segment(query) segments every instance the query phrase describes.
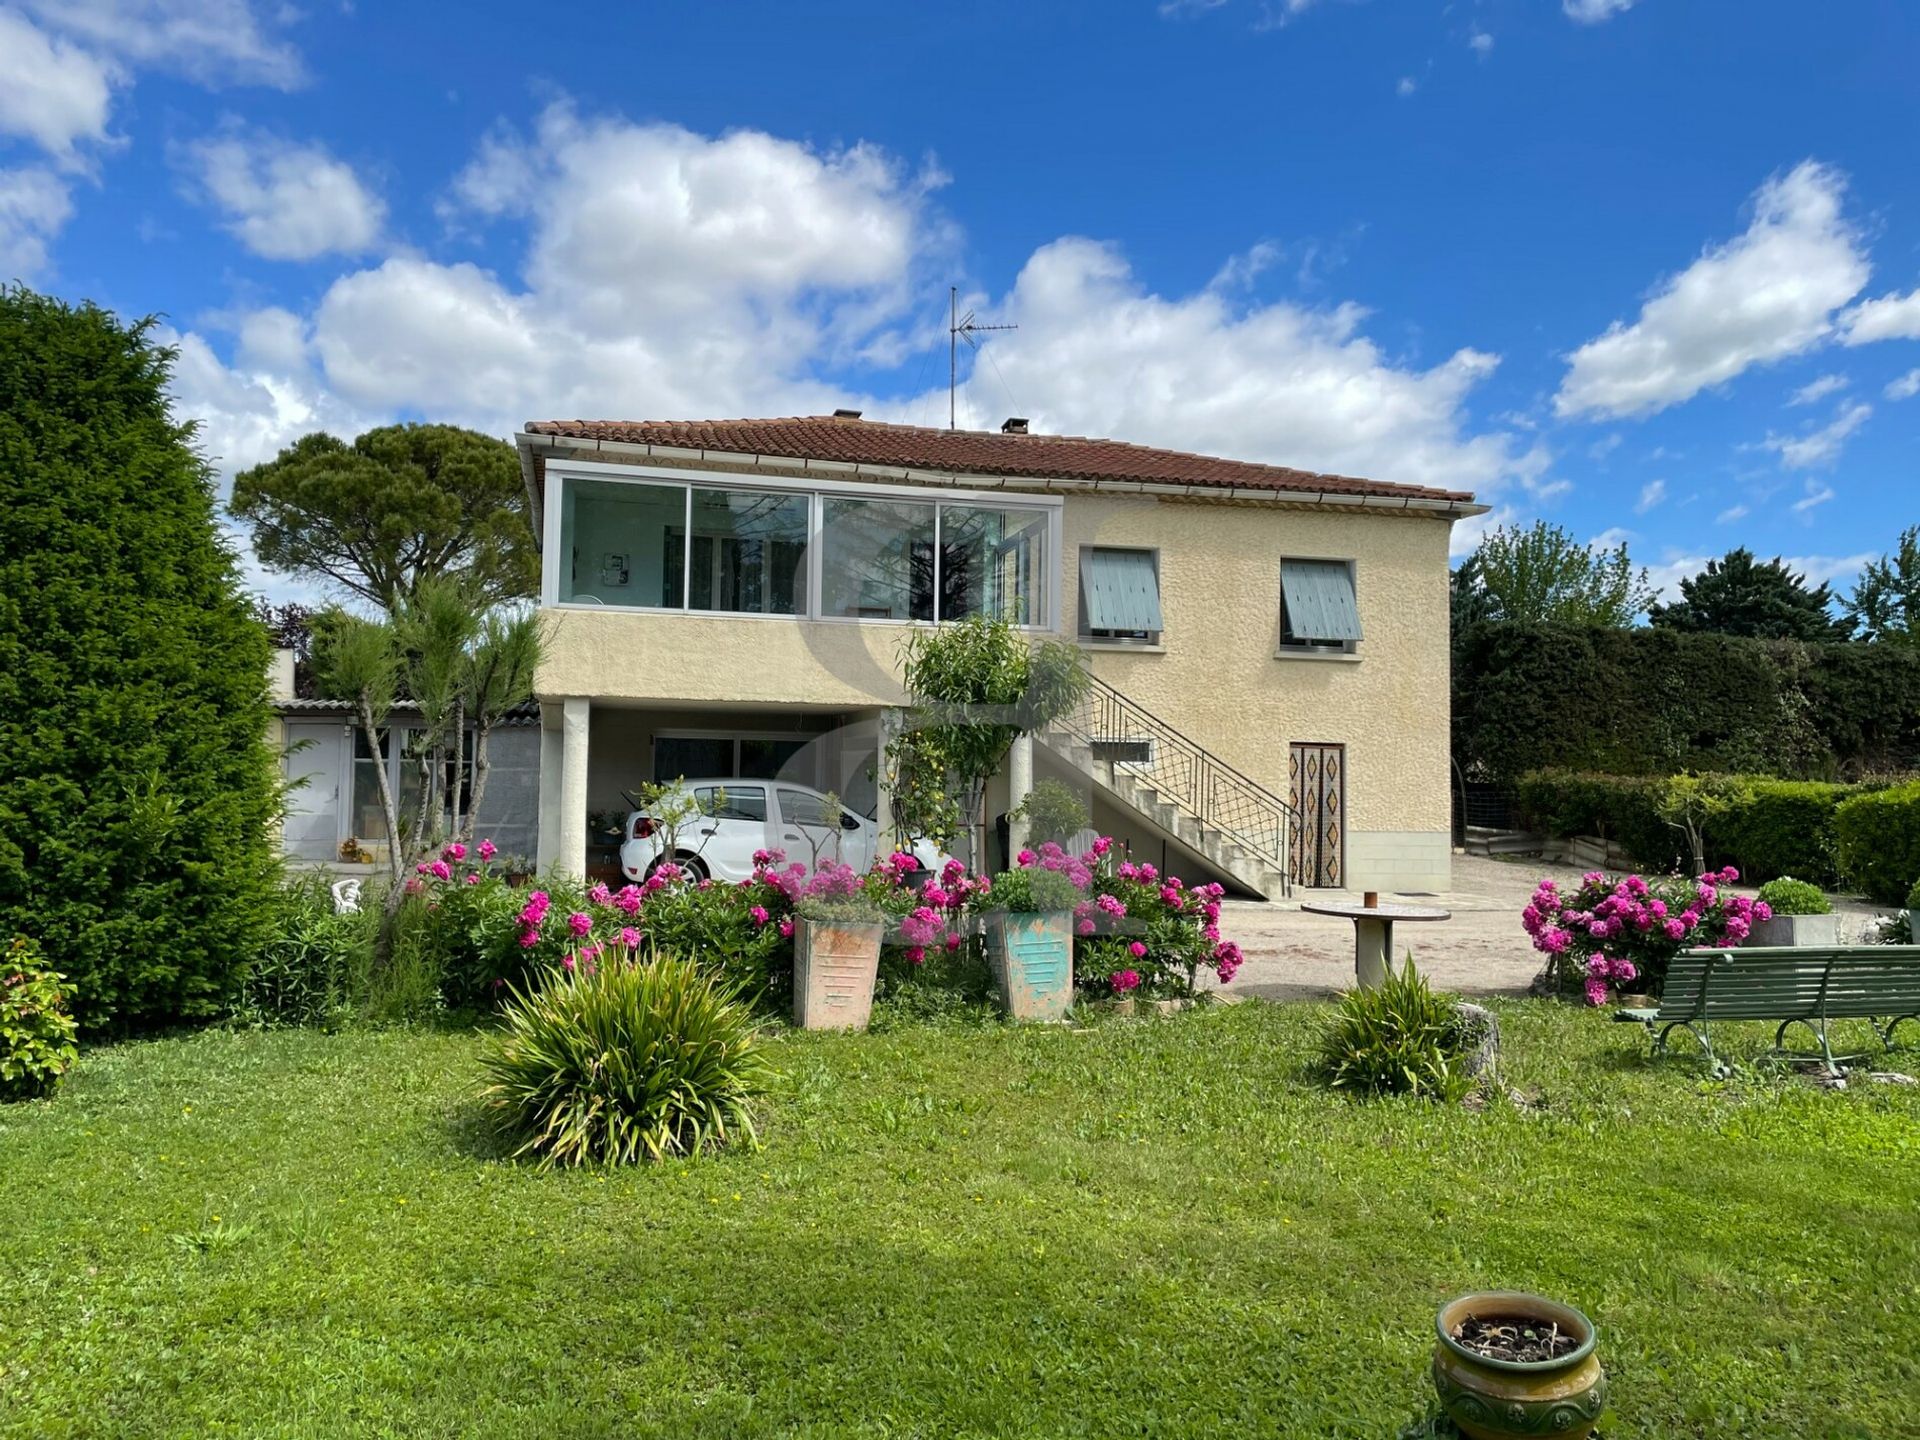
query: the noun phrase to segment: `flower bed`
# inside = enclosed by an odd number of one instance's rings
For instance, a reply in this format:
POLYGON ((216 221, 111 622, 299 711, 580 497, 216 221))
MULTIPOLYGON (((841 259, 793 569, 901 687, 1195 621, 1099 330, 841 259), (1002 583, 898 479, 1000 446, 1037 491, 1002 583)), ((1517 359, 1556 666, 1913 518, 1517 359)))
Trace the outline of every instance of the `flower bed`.
POLYGON ((1606 1004, 1611 986, 1639 985, 1650 993, 1660 995, 1670 959, 1682 949, 1739 945, 1746 940, 1755 921, 1772 918, 1767 903, 1721 891, 1740 877, 1733 866, 1689 880, 1679 875, 1646 879, 1636 873, 1617 879, 1597 871, 1585 873, 1578 888, 1563 895, 1552 878, 1542 879, 1522 916, 1522 925, 1547 962, 1540 981, 1555 993, 1582 993, 1590 1005, 1606 1004))
MULTIPOLYGON (((643 882, 618 888, 553 879, 530 891, 511 888, 492 866, 495 850, 484 840, 477 848, 451 844, 436 861, 423 864, 407 886, 444 932, 450 988, 458 980, 475 998, 500 997, 509 987, 525 989, 541 972, 593 963, 606 950, 660 949, 692 957, 777 1007, 791 994, 794 920, 798 913, 858 912, 884 924, 887 972, 925 983, 947 983, 981 961, 980 919, 992 906, 993 881, 952 860, 932 875, 910 853, 893 854, 863 874, 830 859, 811 869, 777 850, 757 851, 752 877, 736 884, 696 878, 669 862, 643 882)), ((1221 885, 1190 885, 1147 864, 1134 864, 1111 839, 1103 837, 1081 854, 1050 843, 1020 854, 1017 865, 1059 872, 1070 882, 1075 923, 1075 979, 1085 995, 1192 996, 1205 970, 1229 983, 1242 963, 1241 951, 1219 929, 1221 885)))

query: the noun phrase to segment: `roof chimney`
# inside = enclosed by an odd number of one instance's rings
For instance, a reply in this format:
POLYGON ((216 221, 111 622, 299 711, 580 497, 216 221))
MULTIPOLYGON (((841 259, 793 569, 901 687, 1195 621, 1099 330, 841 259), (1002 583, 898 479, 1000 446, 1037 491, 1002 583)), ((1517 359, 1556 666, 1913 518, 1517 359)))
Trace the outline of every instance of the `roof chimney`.
POLYGON ((858 420, 862 418, 862 411, 856 409, 838 408, 833 413, 833 418, 847 420, 858 420))
POLYGON ((1001 433, 1011 435, 1024 435, 1029 433, 1029 420, 1025 417, 1010 417, 1002 424, 1001 433))

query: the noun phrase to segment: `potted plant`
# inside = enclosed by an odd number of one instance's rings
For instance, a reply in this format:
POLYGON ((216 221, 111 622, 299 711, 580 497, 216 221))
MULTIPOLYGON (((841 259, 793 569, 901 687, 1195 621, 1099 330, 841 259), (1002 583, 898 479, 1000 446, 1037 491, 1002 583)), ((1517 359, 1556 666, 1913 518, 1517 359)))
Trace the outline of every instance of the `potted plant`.
POLYGON ((1065 1016, 1072 999, 1073 910, 1081 895, 1067 875, 1038 866, 1025 866, 994 877, 989 892, 987 919, 988 955, 1004 1007, 1011 1019, 1058 1021, 1065 1016))
POLYGON ((1783 876, 1760 887, 1759 899, 1771 909, 1771 918, 1754 922, 1748 943, 1761 946, 1834 946, 1837 942, 1837 921, 1827 896, 1814 884, 1783 876))
POLYGON ((1435 1322, 1438 1335, 1431 1372, 1442 1409, 1461 1433, 1475 1440, 1501 1440, 1505 1437, 1587 1433, 1601 1418, 1607 1403, 1607 1381, 1595 1351, 1597 1328, 1576 1308, 1536 1295, 1520 1292, 1489 1291, 1466 1294, 1441 1306, 1435 1322))
POLYGON ((869 1023, 882 943, 890 914, 874 890, 887 888, 879 877, 863 877, 848 867, 829 860, 817 869, 794 905, 794 1019, 799 1028, 864 1030, 869 1023))

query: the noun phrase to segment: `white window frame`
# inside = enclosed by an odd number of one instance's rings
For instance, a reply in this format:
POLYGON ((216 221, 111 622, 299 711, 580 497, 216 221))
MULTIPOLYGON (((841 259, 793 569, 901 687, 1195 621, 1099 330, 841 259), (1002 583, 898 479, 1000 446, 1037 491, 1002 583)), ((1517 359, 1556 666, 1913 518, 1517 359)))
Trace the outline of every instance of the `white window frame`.
POLYGON ((1284 574, 1285 566, 1291 562, 1339 563, 1347 568, 1354 591, 1356 614, 1360 603, 1356 558, 1349 556, 1318 556, 1293 554, 1282 556, 1278 573, 1279 593, 1276 615, 1277 631, 1277 659, 1359 660, 1356 640, 1336 642, 1289 642, 1286 638, 1286 608, 1284 574))
POLYGON ((904 626, 941 622, 821 614, 823 548, 820 543, 825 498, 898 500, 934 506, 934 595, 937 608, 940 592, 942 506, 955 505, 1040 513, 1047 517, 1045 552, 1048 568, 1042 594, 1036 597, 1049 613, 1015 624, 1016 630, 1056 634, 1065 608, 1060 601, 1064 497, 1012 491, 859 483, 833 483, 790 477, 573 460, 548 460, 545 472, 541 591, 542 608, 624 612, 665 616, 728 618, 769 621, 904 626), (603 480, 653 486, 678 486, 685 491, 682 528, 684 549, 682 604, 676 607, 630 606, 567 601, 559 599, 564 485, 568 479, 603 480), (807 603, 804 611, 792 615, 690 609, 692 556, 691 494, 696 489, 797 493, 809 497, 807 539, 807 603))
POLYGON ((1081 604, 1077 586, 1086 565, 1086 558, 1091 551, 1131 551, 1151 555, 1162 613, 1163 627, 1165 618, 1165 597, 1163 589, 1159 589, 1163 578, 1161 547, 1138 545, 1087 543, 1078 547, 1077 556, 1075 609, 1076 613, 1076 638, 1081 645, 1091 648, 1123 649, 1159 653, 1164 651, 1164 629, 1147 633, 1147 639, 1124 636, 1098 636, 1091 633, 1086 623, 1085 606, 1081 604))

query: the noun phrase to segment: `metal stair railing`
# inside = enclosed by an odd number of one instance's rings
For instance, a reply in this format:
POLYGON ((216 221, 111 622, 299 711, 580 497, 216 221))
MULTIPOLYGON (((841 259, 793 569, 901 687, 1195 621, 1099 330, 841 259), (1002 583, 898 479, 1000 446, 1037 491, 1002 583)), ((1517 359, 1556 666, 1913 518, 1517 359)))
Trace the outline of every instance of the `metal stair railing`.
POLYGON ((1282 876, 1282 893, 1288 896, 1299 877, 1290 837, 1301 818, 1296 809, 1097 677, 1088 676, 1089 685, 1076 706, 1053 721, 1050 728, 1064 732, 1100 758, 1099 747, 1148 741, 1147 758, 1116 760, 1202 824, 1222 830, 1267 863, 1282 876))

